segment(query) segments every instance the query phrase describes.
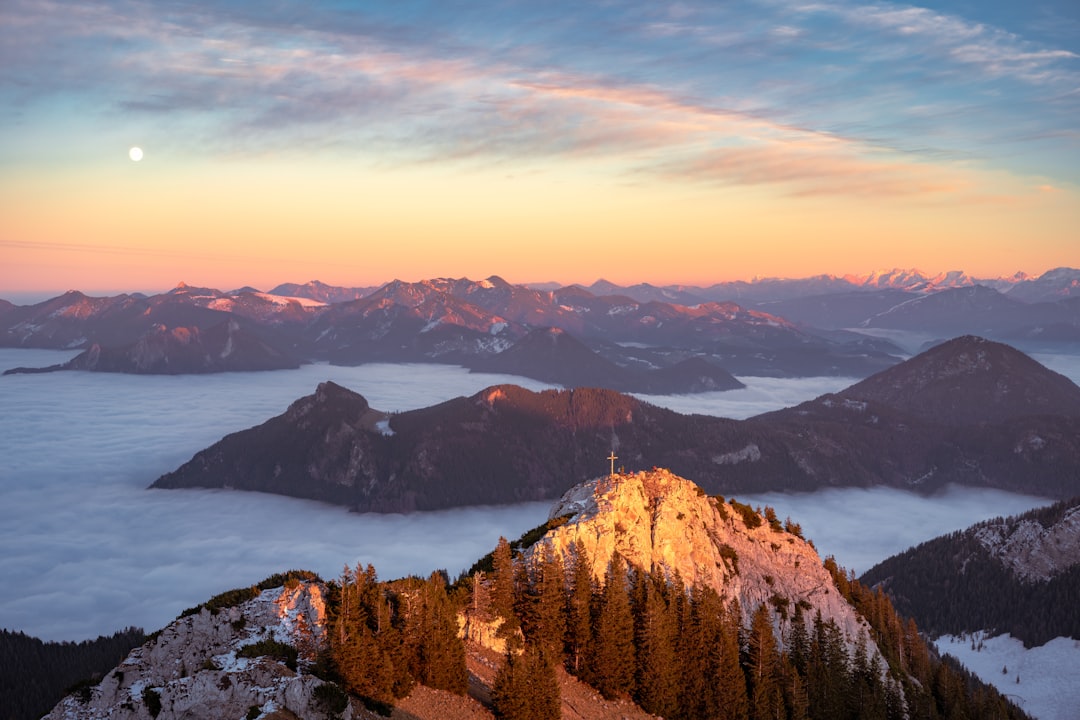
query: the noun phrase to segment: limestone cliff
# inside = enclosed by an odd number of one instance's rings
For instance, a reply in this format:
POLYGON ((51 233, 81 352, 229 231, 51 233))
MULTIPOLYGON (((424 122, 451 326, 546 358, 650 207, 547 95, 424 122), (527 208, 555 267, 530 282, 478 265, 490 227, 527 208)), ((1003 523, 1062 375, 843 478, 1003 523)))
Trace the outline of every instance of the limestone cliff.
MULTIPOLYGON (((67 697, 47 716, 47 720, 134 720, 194 718, 251 718, 257 708, 260 718, 282 720, 325 716, 315 690, 324 682, 305 671, 325 641, 325 608, 321 584, 303 582, 264 591, 246 602, 214 612, 204 607, 199 612, 180 617, 141 647, 136 649, 96 687, 67 697), (296 660, 273 656, 286 646, 296 649, 296 660)), ((339 717, 353 718, 350 708, 339 717)))
POLYGON ((552 507, 550 518, 570 516, 565 523, 549 531, 529 552, 534 554, 541 543, 548 545, 565 561, 579 540, 590 561, 594 578, 601 581, 614 554, 620 555, 627 563, 650 572, 677 573, 686 585, 703 584, 715 589, 723 598, 738 599, 747 622, 754 610, 764 602, 777 608, 778 630, 783 630, 783 618, 793 613, 796 604, 809 605, 808 618, 820 609, 823 619, 835 621, 852 647, 861 637, 873 648, 868 625, 841 595, 811 543, 750 511, 745 518, 737 507, 705 492, 692 482, 661 468, 645 472, 600 477, 571 489, 552 507))

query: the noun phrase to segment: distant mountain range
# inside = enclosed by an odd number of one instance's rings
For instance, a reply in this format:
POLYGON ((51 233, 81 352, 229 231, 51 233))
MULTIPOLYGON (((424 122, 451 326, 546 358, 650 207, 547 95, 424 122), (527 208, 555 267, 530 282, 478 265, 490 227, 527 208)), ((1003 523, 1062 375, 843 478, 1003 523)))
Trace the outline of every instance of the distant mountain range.
POLYGON ((231 434, 153 484, 157 488, 220 487, 264 491, 349 505, 360 510, 393 512, 549 499, 604 467, 604 457, 614 448, 621 465, 634 469, 662 466, 695 478, 708 491, 728 494, 782 490, 806 491, 831 486, 892 486, 930 493, 950 482, 1058 497, 1080 494, 1080 387, 1006 345, 962 336, 836 394, 743 421, 676 413, 612 391, 596 389, 534 392, 507 384, 430 407, 389 416, 369 407, 365 398, 333 383, 322 383, 314 395, 299 399, 283 414, 257 427, 231 434), (957 386, 957 392, 941 394, 942 385, 957 386))
POLYGON ((394 281, 378 288, 345 288, 316 283, 280 285, 268 294, 247 287, 229 293, 182 284, 168 293, 93 298, 74 291, 32 306, 0 303, 0 346, 91 350, 110 362, 84 358, 66 367, 131 372, 202 372, 264 369, 307 361, 358 364, 368 362, 441 362, 522 375, 570 387, 588 384, 624 391, 676 393, 737 386, 728 381, 702 381, 720 369, 738 375, 793 377, 831 375, 865 377, 896 363, 905 352, 883 336, 898 332, 936 339, 972 333, 1032 349, 1074 352, 1080 348, 1080 271, 1062 267, 1034 279, 1018 276, 980 284, 961 272, 929 277, 915 271, 894 271, 855 278, 826 276, 793 280, 767 279, 702 287, 637 285, 623 288, 600 280, 592 286, 537 289, 493 277, 479 281, 439 278, 412 283, 394 281), (224 364, 212 359, 225 348, 209 348, 198 363, 183 346, 166 347, 160 360, 149 364, 135 357, 139 344, 152 344, 165 331, 204 332, 232 321, 252 338, 249 351, 224 364), (535 339, 552 328, 562 332, 561 340, 542 347, 535 339))

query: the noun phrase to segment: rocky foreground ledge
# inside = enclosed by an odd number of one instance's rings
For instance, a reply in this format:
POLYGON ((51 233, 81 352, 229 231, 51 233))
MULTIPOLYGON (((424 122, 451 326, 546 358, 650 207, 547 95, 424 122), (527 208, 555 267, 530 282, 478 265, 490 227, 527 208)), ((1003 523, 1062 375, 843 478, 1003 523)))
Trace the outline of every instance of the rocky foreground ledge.
MULTIPOLYGON (((256 711, 261 718, 321 718, 327 713, 318 688, 328 683, 306 672, 325 643, 326 611, 323 586, 316 582, 293 581, 285 586, 262 591, 256 597, 233 607, 212 610, 202 605, 198 611, 179 618, 130 655, 95 687, 82 689, 63 699, 45 720, 131 720, 195 718, 243 718, 256 711), (285 650, 285 645, 295 649, 295 655, 285 650)), ((348 708, 338 716, 346 720, 354 717, 348 708)))

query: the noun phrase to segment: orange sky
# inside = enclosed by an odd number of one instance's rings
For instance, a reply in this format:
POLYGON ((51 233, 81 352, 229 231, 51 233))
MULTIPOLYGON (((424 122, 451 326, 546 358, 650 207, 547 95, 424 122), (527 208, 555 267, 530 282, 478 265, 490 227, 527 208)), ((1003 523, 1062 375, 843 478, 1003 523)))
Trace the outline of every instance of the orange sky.
POLYGON ((1080 266, 1080 208, 1075 191, 1046 192, 1004 181, 1000 197, 962 199, 818 196, 784 196, 771 188, 695 186, 645 177, 633 183, 595 171, 590 165, 539 168, 514 176, 501 167, 451 171, 441 167, 333 167, 272 160, 206 162, 160 168, 151 147, 142 163, 132 163, 120 146, 113 161, 66 171, 27 172, 0 180, 3 203, 0 291, 166 289, 181 281, 227 289, 249 284, 265 290, 281 282, 321 281, 343 285, 370 285, 393 279, 499 275, 511 281, 591 282, 601 276, 612 281, 701 284, 749 277, 858 273, 895 267, 917 267, 929 273, 959 268, 975 276, 992 277, 1023 270, 1034 275, 1060 265, 1080 266))

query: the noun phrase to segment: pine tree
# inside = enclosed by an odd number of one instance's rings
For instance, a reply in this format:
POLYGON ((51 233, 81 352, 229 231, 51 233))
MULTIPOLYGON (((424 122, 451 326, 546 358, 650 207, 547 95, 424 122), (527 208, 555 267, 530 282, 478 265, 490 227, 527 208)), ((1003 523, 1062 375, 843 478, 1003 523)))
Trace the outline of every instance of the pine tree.
POLYGON ((633 577, 633 606, 636 661, 634 698, 641 707, 650 713, 664 717, 672 717, 678 709, 678 686, 675 641, 677 622, 668 604, 667 587, 662 575, 651 576, 636 568, 633 577))
POLYGON ((360 696, 381 702, 390 702, 395 697, 396 675, 393 659, 383 638, 376 635, 379 622, 378 608, 381 598, 381 591, 373 568, 369 565, 366 570, 345 568, 341 580, 341 601, 332 637, 331 656, 346 689, 360 696))
POLYGON ((752 617, 749 635, 748 671, 751 689, 750 716, 753 720, 781 720, 785 715, 779 671, 780 667, 778 650, 768 606, 763 603, 757 609, 752 617))
POLYGON ((592 655, 591 681, 606 699, 612 699, 629 694, 633 690, 635 653, 633 632, 634 626, 626 584, 626 569, 621 556, 614 555, 605 577, 605 583, 602 593, 592 655))
POLYGON ((791 662, 799 675, 805 677, 810 653, 810 641, 805 622, 805 615, 801 604, 796 603, 794 613, 789 627, 787 643, 791 662))
POLYGON ((421 614, 424 637, 420 644, 420 655, 419 672, 415 674, 419 681, 427 686, 464 695, 467 690, 467 675, 464 646, 458 634, 457 616, 446 593, 446 578, 437 572, 432 574, 423 586, 421 614))
POLYGON ((526 645, 522 654, 508 653, 494 680, 491 695, 496 717, 506 720, 558 720, 561 715, 561 698, 555 664, 543 649, 532 645, 526 645))
POLYGON ((780 671, 784 688, 785 703, 788 709, 788 720, 809 720, 809 698, 805 682, 794 665, 790 656, 785 653, 781 655, 780 671))
POLYGON ((501 536, 493 553, 493 562, 492 585, 490 597, 492 613, 503 620, 496 634, 506 642, 508 649, 520 649, 520 623, 518 615, 515 611, 516 583, 516 565, 510 545, 506 538, 501 536))
POLYGON ((726 720, 744 720, 749 717, 750 709, 746 677, 740 665, 740 650, 741 610, 737 600, 732 600, 731 604, 718 614, 716 650, 712 666, 716 681, 716 717, 726 720))
POLYGON ((514 601, 514 565, 511 547, 505 537, 500 536, 493 554, 493 585, 491 593, 491 599, 492 611, 501 618, 508 619, 513 615, 514 601))
POLYGON ((591 611, 593 588, 589 559, 582 543, 579 539, 575 544, 571 562, 571 584, 567 598, 566 616, 567 620, 566 641, 568 669, 577 676, 585 671, 584 658, 592 643, 592 622, 591 611))
POLYGON ((536 601, 534 622, 535 632, 535 643, 541 647, 547 656, 557 661, 561 664, 564 650, 564 640, 567 625, 566 616, 566 589, 565 570, 562 561, 549 545, 543 544, 539 548, 535 597, 536 601))

